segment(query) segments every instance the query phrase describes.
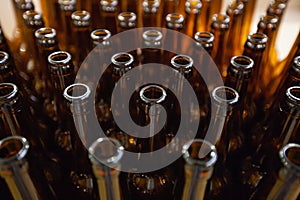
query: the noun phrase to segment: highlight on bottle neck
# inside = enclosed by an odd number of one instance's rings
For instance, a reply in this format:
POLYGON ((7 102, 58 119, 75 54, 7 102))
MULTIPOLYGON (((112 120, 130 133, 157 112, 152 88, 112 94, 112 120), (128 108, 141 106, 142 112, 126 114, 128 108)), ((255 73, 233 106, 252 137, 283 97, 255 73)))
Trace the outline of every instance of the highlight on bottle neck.
POLYGON ((48 62, 51 64, 55 66, 59 66, 68 65, 71 61, 72 57, 71 56, 68 52, 64 51, 57 51, 55 52, 54 52, 48 56, 48 62))
MULTIPOLYGON (((222 109, 226 109, 227 111, 231 111, 233 106, 237 104, 239 100, 239 96, 238 92, 234 89, 230 87, 224 86, 218 86, 220 87, 216 87, 212 92, 212 98, 215 105, 222 109)), ((225 112, 224 114, 226 114, 225 112)))
POLYGON ((142 5, 143 9, 145 13, 157 13, 158 10, 160 5, 160 0, 143 0, 142 5))
POLYGON ((132 66, 134 59, 132 55, 128 53, 124 52, 119 52, 121 53, 114 54, 111 59, 111 61, 114 65, 114 71, 121 74, 126 72, 132 68, 132 66))
POLYGON ((90 36, 92 39, 94 45, 103 45, 105 46, 110 44, 109 39, 111 36, 111 32, 109 30, 105 29, 97 29, 93 31, 92 31, 90 35, 90 36))
POLYGON ((36 39, 37 37, 37 42, 41 45, 47 47, 52 46, 57 44, 56 31, 55 29, 48 27, 43 27, 39 29, 34 32, 36 39))
POLYGON ((192 69, 193 63, 193 59, 190 57, 186 55, 177 55, 173 57, 172 57, 171 61, 171 65, 178 71, 184 73, 189 73, 192 69))
POLYGON ((169 13, 171 14, 167 14, 166 19, 167 24, 167 28, 174 29, 182 29, 184 25, 184 16, 178 13, 169 13))
POLYGON ((118 18, 119 26, 123 28, 134 28, 136 25, 136 18, 137 18, 135 13, 131 12, 121 12, 118 16, 118 18))
POLYGON ((278 1, 274 1, 270 3, 267 9, 267 14, 273 15, 280 16, 282 15, 287 5, 286 4, 286 3, 278 1))
POLYGON ((152 85, 148 85, 142 88, 139 93, 140 99, 146 103, 147 104, 157 104, 162 103, 165 99, 167 95, 165 89, 163 88, 159 85, 155 84, 150 84, 152 85))
POLYGON ((15 103, 17 101, 18 95, 18 89, 16 85, 12 83, 0 83, 0 105, 1 107, 7 105, 7 104, 11 105, 15 103))
POLYGON ((227 30, 229 27, 230 17, 228 15, 224 14, 214 14, 212 17, 212 19, 211 28, 214 29, 227 30))
POLYGON ((34 10, 34 5, 32 1, 33 0, 14 0, 18 8, 18 9, 23 10, 34 10))
POLYGON ((279 152, 279 156, 284 166, 294 171, 300 176, 300 144, 290 143, 281 148, 281 149, 279 152))
POLYGON ((199 139, 195 139, 190 141, 183 145, 182 149, 183 157, 188 165, 196 165, 201 167, 204 169, 208 169, 213 167, 217 160, 217 152, 215 146, 209 142, 205 140, 199 139))
POLYGON ((29 143, 26 138, 19 136, 10 136, 5 138, 0 141, 0 169, 10 165, 25 158, 28 152, 30 146, 29 143))
POLYGON ((241 15, 244 11, 244 3, 241 1, 231 1, 227 8, 226 13, 226 14, 230 16, 241 15))
POLYGON ((213 47, 214 39, 214 35, 210 32, 205 31, 203 32, 196 32, 194 36, 194 38, 196 45, 204 48, 205 49, 212 49, 213 47))
POLYGON ((249 57, 243 55, 239 55, 231 58, 230 62, 230 66, 228 69, 229 72, 233 75, 237 76, 241 76, 241 75, 247 78, 249 78, 251 77, 251 73, 253 69, 254 63, 254 61, 249 57))
POLYGON ((146 30, 148 31, 144 31, 142 35, 144 42, 144 44, 148 47, 152 48, 156 48, 161 46, 162 34, 160 31, 156 30, 146 30))
POLYGON ((200 10, 202 6, 202 4, 200 0, 187 0, 185 4, 185 11, 189 14, 196 14, 200 13, 200 10))
POLYGON ((58 0, 58 2, 60 6, 61 10, 67 11, 71 11, 75 9, 76 1, 77 0, 58 0))
POLYGON ((122 157, 124 152, 124 148, 120 143, 118 140, 111 138, 98 138, 97 140, 93 142, 91 146, 89 148, 89 157, 93 165, 105 165, 112 168, 116 167, 119 163, 122 157))
POLYGON ((0 70, 5 70, 6 67, 9 61, 9 54, 7 52, 1 51, 0 52, 0 70))
POLYGON ((263 33, 251 33, 253 34, 249 34, 247 38, 246 45, 248 47, 252 49, 265 49, 267 41, 268 41, 268 36, 263 33))
POLYGON ((76 83, 71 85, 70 85, 66 88, 65 89, 63 95, 65 98, 66 99, 71 102, 79 102, 87 100, 90 96, 91 92, 90 88, 85 84, 80 83, 76 83))
POLYGON ((115 12, 117 10, 118 0, 100 0, 100 4, 102 8, 103 11, 108 12, 115 12))
POLYGON ((275 30, 277 27, 278 21, 278 17, 276 15, 272 15, 268 14, 267 15, 261 16, 257 27, 259 28, 257 29, 261 31, 266 30, 275 30))
POLYGON ((74 25, 80 27, 85 27, 90 25, 90 20, 91 16, 90 13, 84 10, 79 10, 81 11, 76 11, 71 14, 71 18, 74 25))
POLYGON ((42 16, 41 14, 33 10, 28 10, 23 13, 23 20, 24 20, 26 25, 28 26, 35 27, 39 27, 44 25, 44 20, 43 22, 42 16))

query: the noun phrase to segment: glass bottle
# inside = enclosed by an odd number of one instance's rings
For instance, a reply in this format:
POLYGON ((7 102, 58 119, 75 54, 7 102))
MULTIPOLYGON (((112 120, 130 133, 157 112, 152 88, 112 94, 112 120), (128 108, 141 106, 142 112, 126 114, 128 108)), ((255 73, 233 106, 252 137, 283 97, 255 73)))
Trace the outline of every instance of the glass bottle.
POLYGON ((233 158, 231 158, 233 153, 238 150, 241 134, 240 122, 241 118, 239 106, 239 95, 235 89, 225 86, 220 86, 215 88, 212 92, 212 104, 214 108, 212 111, 212 121, 211 125, 213 128, 208 130, 205 139, 215 144, 218 154, 218 160, 216 163, 212 177, 210 181, 210 187, 208 195, 208 199, 217 199, 228 196, 228 191, 231 191, 232 185, 232 173, 231 168, 229 161, 233 158))
POLYGON ((212 32, 213 33, 215 37, 214 48, 211 55, 213 59, 219 70, 222 77, 226 77, 226 72, 228 63, 226 63, 225 56, 225 47, 227 43, 228 39, 228 34, 230 19, 228 15, 222 14, 214 14, 212 18, 211 28, 210 32, 212 32))
MULTIPOLYGON (((97 21, 93 23, 96 28, 106 29, 109 30, 112 34, 112 35, 116 34, 118 29, 117 28, 118 24, 116 18, 115 20, 115 15, 117 15, 119 8, 118 6, 119 2, 118 0, 101 0, 100 3, 101 6, 100 11, 100 16, 98 21, 96 17, 93 20, 97 21)), ((94 14, 93 16, 94 16, 98 16, 94 14)))
POLYGON ((205 49, 208 54, 211 55, 214 44, 214 39, 215 39, 213 34, 211 32, 207 32, 207 31, 205 32, 196 32, 194 36, 195 43, 196 45, 201 47, 205 49))
POLYGON ((181 31, 184 27, 184 16, 182 14, 176 13, 170 13, 166 16, 165 20, 166 18, 166 27, 177 31, 181 31))
POLYGON ((35 158, 32 152, 31 145, 27 139, 23 137, 19 136, 10 136, 0 140, 0 176, 4 178, 9 188, 14 199, 30 199, 34 200, 45 199, 57 199, 56 195, 45 179, 45 176, 42 172, 39 164, 35 162, 36 156, 35 158))
POLYGON ((141 61, 141 63, 160 63, 161 60, 162 50, 160 49, 162 45, 162 38, 163 36, 161 32, 157 30, 151 29, 143 32, 143 36, 142 34, 144 44, 149 48, 146 48, 142 49, 142 54, 140 59, 141 61))
POLYGON ((123 199, 122 196, 121 189, 119 183, 119 176, 121 168, 120 160, 122 159, 124 148, 116 139, 110 138, 98 138, 89 148, 89 157, 92 163, 93 170, 94 174, 97 179, 97 181, 99 196, 101 200, 112 200, 110 199, 118 200, 123 199))
POLYGON ((161 19, 161 13, 159 12, 159 8, 161 4, 160 0, 143 0, 142 4, 143 10, 142 14, 143 18, 142 24, 143 22, 143 27, 161 27, 161 21, 158 19, 161 19))
POLYGON ((93 48, 97 46, 98 45, 109 45, 109 40, 108 40, 111 36, 112 35, 110 31, 106 29, 96 29, 91 32, 90 36, 92 40, 92 44, 93 48))
POLYGON ((119 33, 124 31, 127 30, 134 28, 137 26, 137 20, 136 22, 137 17, 135 13, 131 12, 121 12, 117 17, 118 25, 117 32, 119 33))
POLYGON ((208 181, 211 177, 213 172, 213 168, 217 160, 217 152, 215 146, 209 142, 204 140, 199 139, 195 139, 185 144, 182 149, 183 156, 185 160, 185 164, 184 168, 185 174, 185 182, 183 190, 182 200, 200 200, 204 199, 208 181))
POLYGON ((183 33, 184 33, 192 38, 197 31, 198 21, 198 19, 200 14, 200 10, 202 6, 201 1, 199 0, 187 0, 185 3, 185 23, 183 33))
POLYGON ((179 0, 161 0, 161 2, 163 7, 162 18, 160 19, 164 20, 162 22, 162 27, 167 27, 167 21, 164 21, 165 18, 166 20, 167 15, 171 13, 176 13, 178 5, 179 5, 179 0))
POLYGON ((263 197, 269 200, 297 200, 300 192, 300 188, 298 183, 299 177, 299 155, 300 145, 293 143, 288 143, 280 149, 279 154, 279 158, 276 158, 276 163, 278 166, 272 165, 272 171, 269 176, 265 176, 261 184, 257 186, 257 188, 253 194, 251 195, 250 199, 262 199, 263 197))

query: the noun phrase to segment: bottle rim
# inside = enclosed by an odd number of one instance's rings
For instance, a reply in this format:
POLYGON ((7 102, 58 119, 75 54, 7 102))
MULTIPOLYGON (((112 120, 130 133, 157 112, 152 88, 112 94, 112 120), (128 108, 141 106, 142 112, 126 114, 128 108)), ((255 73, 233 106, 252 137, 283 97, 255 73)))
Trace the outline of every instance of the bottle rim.
POLYGON ((59 4, 61 9, 65 11, 69 11, 74 10, 76 2, 76 0, 58 0, 58 4, 59 4))
MULTIPOLYGON (((146 103, 154 104, 158 104, 164 101, 167 95, 165 89, 159 85, 157 84, 151 84, 146 86, 145 86, 140 90, 139 95, 142 100, 146 103), (159 95, 155 97, 148 96, 149 91, 151 93, 152 90, 156 90, 155 93, 156 91, 159 95)), ((152 94, 153 96, 153 93, 152 94)))
POLYGON ((247 74, 251 73, 254 65, 254 62, 250 57, 242 55, 236 55, 238 56, 233 56, 230 61, 231 67, 228 69, 231 70, 233 73, 238 74, 247 74))
POLYGON ((152 44, 156 44, 156 43, 161 41, 163 35, 162 34, 160 31, 152 29, 153 30, 148 30, 143 32, 142 36, 144 40, 152 44))
POLYGON ((102 10, 106 12, 113 12, 117 10, 118 0, 100 0, 100 5, 102 6, 102 10))
POLYGON ((42 15, 39 13, 33 10, 28 10, 24 12, 22 16, 23 18, 23 19, 28 26, 43 26, 44 22, 43 21, 42 15))
POLYGON ((184 22, 184 16, 182 14, 176 13, 169 13, 168 15, 167 13, 166 20, 168 23, 180 24, 184 22))
POLYGON ((67 100, 71 102, 74 101, 79 100, 83 100, 88 99, 91 93, 91 91, 89 87, 85 84, 81 83, 74 83, 76 84, 72 84, 65 88, 63 95, 67 100))
POLYGON ((220 87, 216 87, 212 92, 212 96, 214 101, 220 104, 231 105, 232 105, 237 103, 239 99, 239 95, 237 91, 234 89, 230 87, 226 86, 218 86, 220 87), (229 95, 229 99, 228 97, 229 95))
POLYGON ((103 138, 101 137, 94 141, 89 148, 89 157, 92 163, 96 165, 100 164, 100 163, 110 166, 108 165, 118 164, 121 159, 124 153, 124 148, 120 143, 119 141, 113 138, 106 138, 108 137, 103 138), (104 157, 104 153, 100 149, 105 149, 109 151, 108 148, 110 148, 110 155, 105 155, 104 157))
POLYGON ((12 83, 0 83, 0 92, 2 93, 2 90, 5 90, 0 96, 0 100, 2 103, 0 104, 4 103, 8 103, 6 102, 9 101, 13 98, 15 97, 18 92, 18 89, 16 85, 12 83))
POLYGON ((286 166, 286 167, 296 171, 300 176, 300 159, 299 155, 297 156, 295 156, 291 155, 291 151, 295 150, 297 154, 298 153, 300 152, 300 145, 295 143, 288 143, 287 145, 283 146, 279 152, 279 156, 284 166, 286 166), (291 156, 293 157, 290 157, 291 156))
POLYGON ((7 63, 9 58, 9 54, 8 53, 4 51, 0 51, 0 65, 6 64, 7 63))
POLYGON ((56 30, 54 28, 48 27, 44 27, 37 29, 35 32, 35 37, 39 39, 55 39, 56 37, 56 30))
POLYGON ((111 59, 111 61, 114 65, 122 67, 123 66, 127 67, 131 65, 133 63, 134 59, 132 55, 126 52, 120 52, 115 54, 114 54, 111 59))
POLYGON ((77 26, 88 26, 90 24, 90 20, 91 16, 89 12, 85 10, 77 10, 79 11, 75 11, 71 14, 71 18, 72 20, 74 25, 77 26))
POLYGON ((70 62, 72 58, 70 54, 71 53, 69 53, 65 51, 58 51, 51 53, 48 57, 48 61, 49 63, 54 65, 57 64, 65 64, 63 65, 70 63, 70 62), (60 59, 57 59, 58 58, 60 59))
POLYGON ((22 160, 27 154, 30 146, 29 143, 26 138, 19 136, 10 136, 0 140, 0 166, 2 165, 6 165, 16 161, 22 160), (2 149, 7 148, 6 151, 2 149), (13 153, 8 151, 14 151, 13 153))
POLYGON ((289 87, 286 91, 286 95, 288 99, 293 103, 291 104, 295 104, 299 105, 298 107, 300 108, 300 86, 291 86, 293 87, 289 87))
POLYGON ((200 0, 187 0, 185 4, 185 11, 189 14, 197 14, 199 13, 202 6, 202 4, 200 0))
POLYGON ((244 3, 241 1, 231 1, 227 8, 226 13, 228 15, 239 15, 243 13, 244 11, 244 3))
POLYGON ((90 35, 90 37, 94 40, 100 40, 104 41, 110 38, 111 36, 111 32, 109 30, 105 29, 95 29, 97 30, 93 30, 90 35))
POLYGON ((218 14, 214 14, 212 17, 211 27, 215 29, 227 29, 229 28, 230 18, 227 14, 219 13, 218 14))
POLYGON ((211 168, 216 162, 218 158, 217 153, 216 147, 213 144, 206 140, 200 139, 193 139, 184 144, 182 148, 182 153, 184 158, 188 164, 194 165, 198 165, 205 168, 211 168), (201 144, 200 147, 200 148, 197 152, 197 156, 198 157, 194 158, 193 157, 189 151, 192 145, 198 145, 201 144), (208 155, 209 157, 206 156, 208 155), (204 144, 204 148, 203 146, 204 144))
POLYGON ((196 41, 202 43, 200 44, 205 43, 212 43, 214 40, 214 34, 210 32, 206 31, 201 31, 203 32, 197 32, 194 34, 194 38, 196 41))
POLYGON ((172 57, 171 61, 171 65, 175 68, 180 71, 190 71, 193 65, 193 59, 189 56, 181 54, 179 55, 175 55, 177 56, 172 57))

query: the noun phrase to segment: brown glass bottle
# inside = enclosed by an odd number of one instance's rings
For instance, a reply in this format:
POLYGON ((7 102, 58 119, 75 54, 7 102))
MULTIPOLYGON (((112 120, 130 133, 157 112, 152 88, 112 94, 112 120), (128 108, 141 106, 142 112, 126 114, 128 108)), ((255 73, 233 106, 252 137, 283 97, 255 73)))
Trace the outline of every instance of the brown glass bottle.
POLYGON ((214 44, 214 35, 210 32, 196 32, 194 36, 195 43, 196 45, 201 47, 205 49, 208 54, 211 55, 214 44))
MULTIPOLYGON (((116 16, 118 12, 120 9, 118 3, 119 5, 119 1, 117 0, 101 0, 100 3, 100 15, 99 19, 96 17, 93 19, 96 23, 95 22, 93 23, 95 28, 107 29, 109 31, 114 35, 114 34, 118 33, 117 28, 118 24, 116 18, 116 16)), ((94 14, 94 15, 92 16, 98 16, 94 14)))
POLYGON ((135 13, 131 12, 123 12, 119 13, 116 20, 117 20, 117 24, 118 24, 117 28, 117 32, 119 33, 136 27, 137 25, 137 20, 136 22, 137 17, 135 13))
POLYGON ((97 180, 98 189, 100 200, 112 200, 110 199, 119 200, 124 199, 122 195, 121 189, 119 183, 119 174, 121 169, 120 160, 122 159, 124 148, 116 139, 110 138, 98 138, 89 148, 89 157, 92 163, 93 171, 95 176, 97 180))
POLYGON ((198 20, 199 18, 200 12, 202 5, 200 0, 187 0, 185 4, 185 22, 184 29, 182 32, 191 37, 195 36, 194 35, 197 31, 198 20))
POLYGON ((273 153, 274 155, 274 160, 276 160, 276 165, 270 166, 272 169, 268 175, 270 176, 265 176, 261 182, 257 187, 257 188, 250 198, 252 200, 264 199, 271 200, 271 199, 276 200, 297 200, 300 192, 300 188, 298 183, 299 177, 299 152, 300 148, 299 144, 292 143, 288 143, 280 149, 279 154, 279 158, 274 154, 278 152, 277 151, 273 153))
POLYGON ((161 2, 163 7, 162 18, 161 17, 162 21, 162 25, 163 27, 167 27, 167 22, 163 20, 166 19, 166 16, 171 13, 175 13, 177 10, 177 8, 179 4, 179 0, 162 0, 161 2))
POLYGON ((198 139, 189 142, 184 145, 182 149, 183 156, 185 160, 185 168, 184 166, 185 174, 185 182, 182 196, 181 200, 200 200, 204 199, 208 180, 210 179, 213 172, 213 168, 217 160, 217 152, 215 146, 209 142, 204 140, 198 139))
POLYGON ((41 166, 35 161, 36 157, 32 153, 33 150, 31 145, 27 139, 23 137, 19 136, 11 136, 5 138, 0 141, 0 176, 4 178, 15 200, 16 199, 30 199, 34 200, 45 199, 57 199, 57 197, 45 178, 45 176, 40 169, 41 166))
POLYGON ((210 32, 212 32, 213 33, 215 37, 214 48, 211 55, 213 59, 219 70, 222 77, 226 77, 226 72, 228 64, 225 59, 225 49, 228 39, 228 35, 229 25, 230 19, 228 15, 220 14, 214 14, 212 18, 211 28, 210 32))
POLYGON ((142 54, 139 59, 141 63, 160 63, 161 61, 162 50, 160 49, 162 45, 162 37, 163 37, 161 32, 157 30, 152 29, 144 31, 142 37, 143 37, 143 41, 144 43, 147 48, 142 49, 142 54))
POLYGON ((142 21, 142 26, 145 27, 161 27, 161 20, 158 19, 161 19, 161 12, 159 12, 160 7, 161 3, 160 0, 143 0, 142 5, 143 10, 142 13, 143 20, 142 21))

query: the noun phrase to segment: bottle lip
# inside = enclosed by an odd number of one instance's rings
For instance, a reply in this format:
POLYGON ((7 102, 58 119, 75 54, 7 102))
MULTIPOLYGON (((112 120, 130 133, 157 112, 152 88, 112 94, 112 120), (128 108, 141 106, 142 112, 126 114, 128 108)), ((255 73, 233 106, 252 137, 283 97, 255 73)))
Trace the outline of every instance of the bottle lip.
POLYGON ((172 57, 171 61, 171 65, 177 69, 177 70, 181 71, 188 72, 192 69, 193 63, 193 59, 189 56, 181 54, 179 55, 175 55, 177 56, 172 57))
POLYGON ((42 15, 39 13, 33 10, 28 10, 24 12, 22 16, 26 24, 26 25, 31 26, 43 26, 44 22, 43 21, 42 15))
POLYGON ((296 104, 299 106, 296 106, 300 108, 300 86, 292 86, 294 87, 289 87, 286 91, 286 95, 288 99, 292 104, 296 104))
POLYGON ((239 15, 243 13, 244 11, 244 3, 241 1, 231 1, 227 8, 226 13, 228 15, 239 15))
POLYGON ((129 66, 133 63, 134 59, 132 55, 128 53, 124 52, 121 52, 114 54, 111 59, 111 62, 115 65, 121 67, 123 66, 127 67, 129 66))
POLYGON ((92 144, 89 148, 89 157, 90 159, 93 164, 97 165, 101 163, 105 165, 110 166, 119 163, 124 153, 124 148, 120 143, 119 141, 113 138, 109 138, 105 137, 107 138, 99 138, 95 141, 92 144), (105 154, 109 154, 110 155, 105 155, 105 154), (107 152, 103 152, 103 150, 105 151, 107 152))
POLYGON ((217 155, 217 151, 214 145, 208 141, 207 140, 199 139, 193 139, 195 140, 191 140, 183 145, 182 149, 182 153, 184 158, 188 164, 194 165, 198 165, 205 168, 211 168, 216 162, 218 157, 217 155), (196 149, 197 151, 197 155, 193 154, 193 156, 189 151, 189 149, 192 148, 192 145, 198 145, 195 147, 200 149, 196 149))
POLYGON ((35 32, 35 37, 39 39, 55 39, 56 37, 56 30, 54 28, 48 27, 44 27, 37 29, 35 32))
POLYGON ((285 166, 290 169, 295 170, 296 172, 300 174, 300 155, 299 157, 300 149, 300 144, 290 143, 281 148, 281 149, 279 152, 279 156, 284 166, 285 166), (296 155, 293 155, 293 153, 297 153, 296 155), (294 151, 296 152, 293 152, 294 151), (298 157, 297 155, 298 154, 298 157))
POLYGON ((162 36, 163 36, 161 32, 157 30, 151 29, 153 30, 148 30, 143 32, 142 36, 146 45, 151 47, 158 46, 161 44, 162 36))
POLYGON ((293 62, 295 67, 296 67, 299 72, 300 68, 299 70, 300 64, 300 56, 298 56, 294 58, 294 62, 293 62))
POLYGON ((200 0, 187 0, 185 4, 185 11, 189 14, 197 14, 199 13, 202 6, 202 4, 200 0))
POLYGON ((155 104, 156 104, 160 103, 164 101, 167 95, 165 89, 160 86, 161 85, 155 84, 151 84, 142 88, 139 93, 140 98, 146 103, 155 104), (158 95, 155 97, 148 96, 149 92, 150 92, 151 95, 151 90, 157 90, 154 92, 156 92, 160 95, 158 95))
POLYGON ((65 65, 69 63, 70 63, 70 62, 72 58, 70 54, 71 53, 69 53, 65 51, 58 51, 51 53, 48 57, 48 61, 49 63, 54 65, 58 64, 62 64, 65 65), (58 58, 60 59, 57 59, 58 58))
POLYGON ((18 91, 18 89, 16 85, 12 83, 0 83, 0 94, 1 92, 0 99, 1 103, 0 104, 6 103, 8 102, 17 95, 18 91), (4 90, 6 91, 3 91, 4 90))
POLYGON ((58 4, 60 5, 61 9, 65 11, 69 11, 74 10, 76 2, 76 0, 58 0, 58 4))
POLYGON ((8 53, 4 51, 0 51, 0 65, 4 65, 8 62, 9 58, 9 54, 8 53))
POLYGON ((80 101, 88 99, 91 93, 91 91, 89 87, 85 84, 81 83, 74 83, 76 84, 72 84, 65 88, 64 93, 63 91, 63 96, 70 102, 79 100, 80 101))
POLYGON ((233 73, 238 74, 247 74, 251 73, 254 65, 254 62, 250 57, 242 55, 236 55, 238 56, 233 56, 230 61, 231 67, 228 69, 231 70, 233 73))
POLYGON ((258 28, 263 29, 275 29, 277 26, 279 20, 278 16, 277 16, 273 14, 265 14, 267 15, 262 15, 260 18, 260 19, 258 23, 258 28))
MULTIPOLYGON (((178 25, 181 24, 184 22, 184 16, 182 14, 176 13, 169 13, 168 15, 167 13, 166 20, 167 22, 171 24, 175 24, 176 25, 177 23, 177 26, 173 26, 175 27, 176 29, 178 25)), ((172 26, 170 26, 170 27, 174 27, 172 26)))
POLYGON ((266 34, 257 32, 256 33, 252 33, 247 36, 247 44, 250 48, 251 47, 255 46, 257 48, 261 48, 259 49, 265 48, 266 44, 268 40, 268 36, 266 34))
POLYGON ((109 30, 105 29, 97 29, 93 31, 92 31, 90 35, 90 36, 95 44, 99 44, 108 45, 109 43, 109 41, 107 41, 111 36, 111 32, 109 30))
POLYGON ((34 5, 32 1, 33 0, 14 0, 17 5, 18 8, 22 10, 32 10, 34 9, 34 5))
POLYGON ((285 10, 286 6, 287 6, 286 3, 285 3, 278 1, 274 1, 270 3, 267 9, 267 14, 282 15, 284 10, 285 10))
POLYGON ((203 32, 196 32, 194 36, 194 38, 197 42, 206 43, 212 43, 214 40, 214 34, 210 32, 206 31, 201 31, 203 32))
POLYGON ((102 10, 106 12, 115 12, 117 10, 118 0, 100 0, 100 5, 102 6, 102 10))
POLYGON ((220 87, 216 87, 212 92, 212 94, 213 100, 219 104, 224 105, 232 105, 237 103, 239 99, 239 95, 237 91, 234 89, 230 87, 226 86, 218 86, 220 87))
POLYGON ((227 14, 219 13, 218 14, 214 14, 212 17, 212 22, 211 24, 212 28, 223 29, 228 29, 229 27, 230 18, 227 14))
POLYGON ((89 26, 90 22, 90 20, 91 16, 89 12, 84 10, 78 10, 80 11, 75 11, 71 14, 71 18, 73 22, 74 25, 77 26, 81 27, 85 26, 89 26))
POLYGON ((158 10, 159 5, 160 7, 160 0, 143 0, 142 4, 144 12, 147 13, 156 13, 158 10))
POLYGON ((122 12, 118 14, 118 18, 120 26, 123 27, 128 28, 135 27, 136 19, 137 18, 135 13, 133 12, 122 12))
POLYGON ((9 164, 16 161, 22 160, 27 154, 30 146, 29 143, 26 138, 19 136, 10 136, 0 140, 0 166, 9 164), (13 152, 8 152, 10 151, 15 151, 13 152), (3 149, 6 148, 8 149, 3 149))

